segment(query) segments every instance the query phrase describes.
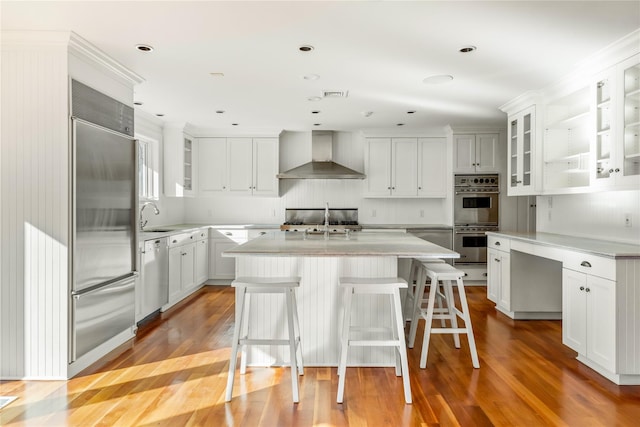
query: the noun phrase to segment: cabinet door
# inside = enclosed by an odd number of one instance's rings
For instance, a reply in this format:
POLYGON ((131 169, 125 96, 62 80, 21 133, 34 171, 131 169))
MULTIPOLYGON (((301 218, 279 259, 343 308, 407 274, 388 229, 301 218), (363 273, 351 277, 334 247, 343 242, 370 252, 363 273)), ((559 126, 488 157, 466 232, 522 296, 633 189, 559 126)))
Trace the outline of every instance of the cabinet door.
POLYGON ((499 134, 478 134, 476 137, 476 172, 480 173, 493 172, 498 172, 498 165, 497 161, 498 157, 498 144, 499 134))
POLYGON ((279 196, 279 181, 277 177, 279 166, 279 143, 277 138, 253 138, 253 195, 264 196, 279 196))
POLYGON ((487 254, 488 267, 487 288, 487 299, 496 303, 498 303, 501 278, 501 263, 499 251, 492 249, 488 249, 487 254))
POLYGON ((213 260, 213 270, 212 279, 235 279, 235 258, 222 256, 222 252, 237 246, 237 243, 229 241, 225 241, 211 240, 212 252, 211 256, 213 260))
POLYGON ((392 138, 392 176, 391 185, 392 189, 391 194, 395 196, 417 196, 417 171, 418 159, 417 138, 392 138))
POLYGON ((498 296, 498 305, 506 311, 511 311, 511 283, 510 258, 510 254, 502 251, 497 251, 499 255, 500 278, 498 296))
POLYGON ((606 188, 612 186, 615 178, 614 167, 616 161, 615 157, 614 144, 616 140, 616 128, 613 121, 615 116, 614 105, 612 98, 615 92, 615 66, 596 76, 594 85, 592 87, 592 101, 595 106, 595 135, 592 141, 592 145, 591 151, 592 157, 590 183, 594 188, 606 188))
POLYGON ((200 138, 198 141, 199 148, 198 165, 198 184, 199 194, 202 196, 212 195, 227 191, 227 160, 226 147, 227 143, 226 138, 200 138))
POLYGON ((508 191, 508 195, 529 195, 536 194, 534 154, 535 145, 535 107, 532 106, 513 116, 510 116, 508 120, 508 172, 509 178, 508 191))
POLYGON ((453 135, 454 155, 454 173, 476 173, 476 135, 453 135))
POLYGON ((181 282, 182 290, 189 289, 195 287, 195 243, 191 243, 181 247, 181 282))
POLYGON ((368 138, 365 144, 365 172, 366 176, 365 181, 365 195, 370 197, 389 196, 391 193, 391 138, 368 138))
POLYGON ((228 175, 228 188, 231 193, 244 193, 251 194, 253 185, 252 169, 253 167, 253 143, 251 138, 227 138, 227 153, 228 175))
POLYGON ((420 138, 418 141, 418 196, 425 197, 439 197, 444 198, 447 194, 447 183, 448 171, 446 155, 446 138, 420 138))
POLYGON ((617 65, 617 72, 618 86, 617 90, 621 108, 619 112, 617 128, 619 131, 616 137, 617 141, 616 150, 618 154, 615 168, 616 180, 616 187, 624 189, 640 189, 640 59, 640 53, 617 65))
POLYGON ((586 322, 586 343, 587 347, 586 352, 587 357, 602 366, 613 372, 616 371, 615 355, 616 353, 616 314, 615 282, 595 276, 587 275, 585 292, 586 296, 586 317, 584 321, 586 322))
POLYGON ((195 283, 196 286, 201 284, 207 281, 209 273, 208 268, 209 259, 208 252, 208 240, 200 240, 195 243, 195 274, 196 278, 195 283))
POLYGON ((587 351, 586 342, 586 318, 587 314, 586 309, 586 274, 563 268, 562 289, 562 343, 581 354, 586 355, 587 351))
POLYGON ((169 249, 169 301, 172 301, 182 290, 182 247, 174 247, 169 249))

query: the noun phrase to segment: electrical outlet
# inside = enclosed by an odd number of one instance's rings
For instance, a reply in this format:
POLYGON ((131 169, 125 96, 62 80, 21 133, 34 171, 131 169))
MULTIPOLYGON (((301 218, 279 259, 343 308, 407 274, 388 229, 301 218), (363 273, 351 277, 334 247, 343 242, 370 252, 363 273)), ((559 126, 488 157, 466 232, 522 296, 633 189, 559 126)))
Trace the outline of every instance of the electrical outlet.
POLYGON ((375 211, 377 210, 373 209, 372 212, 371 216, 374 217, 376 217, 377 212, 375 211))
POLYGON ((631 213, 626 213, 624 216, 624 223, 625 227, 632 227, 632 217, 631 213))
POLYGON ((419 212, 420 217, 423 218, 424 218, 424 210, 421 209, 419 212))

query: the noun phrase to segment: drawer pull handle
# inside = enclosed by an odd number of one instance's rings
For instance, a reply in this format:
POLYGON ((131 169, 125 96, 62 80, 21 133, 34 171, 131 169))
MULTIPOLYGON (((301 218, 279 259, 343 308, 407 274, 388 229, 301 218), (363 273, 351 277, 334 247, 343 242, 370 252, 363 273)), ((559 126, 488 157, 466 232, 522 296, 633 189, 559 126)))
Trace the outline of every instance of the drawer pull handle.
POLYGON ((265 232, 260 232, 260 235, 264 235, 267 233, 265 232))
POLYGON ((225 235, 230 236, 232 236, 232 233, 230 232, 226 232, 225 235))
POLYGON ((177 240, 173 240, 172 243, 177 243, 177 240))
POLYGON ((495 246, 500 246, 501 245, 500 242, 495 242, 495 246))
POLYGON ((500 259, 495 258, 493 259, 497 262, 500 262, 500 259))
POLYGON ((584 267, 591 267, 591 264, 587 261, 582 261, 580 265, 584 267))

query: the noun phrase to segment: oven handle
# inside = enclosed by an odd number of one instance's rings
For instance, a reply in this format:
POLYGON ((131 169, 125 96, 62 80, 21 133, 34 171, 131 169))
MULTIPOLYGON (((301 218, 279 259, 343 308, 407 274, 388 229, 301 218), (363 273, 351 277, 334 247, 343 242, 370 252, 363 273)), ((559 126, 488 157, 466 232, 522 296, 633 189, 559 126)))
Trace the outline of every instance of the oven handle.
POLYGON ((467 195, 478 196, 486 194, 497 194, 501 193, 499 191, 473 192, 463 192, 457 191, 456 190, 455 195, 467 195))

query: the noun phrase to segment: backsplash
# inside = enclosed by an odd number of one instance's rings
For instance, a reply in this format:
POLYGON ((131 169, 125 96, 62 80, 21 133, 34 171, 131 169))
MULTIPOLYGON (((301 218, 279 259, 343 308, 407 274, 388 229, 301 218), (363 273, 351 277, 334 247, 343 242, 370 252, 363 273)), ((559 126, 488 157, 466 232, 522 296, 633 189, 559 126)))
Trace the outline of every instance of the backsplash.
POLYGON ((631 191, 618 191, 568 195, 541 196, 537 197, 537 227, 538 231, 631 243, 640 244, 640 189, 631 191), (625 217, 629 213, 631 217, 631 227, 625 227, 625 217))

